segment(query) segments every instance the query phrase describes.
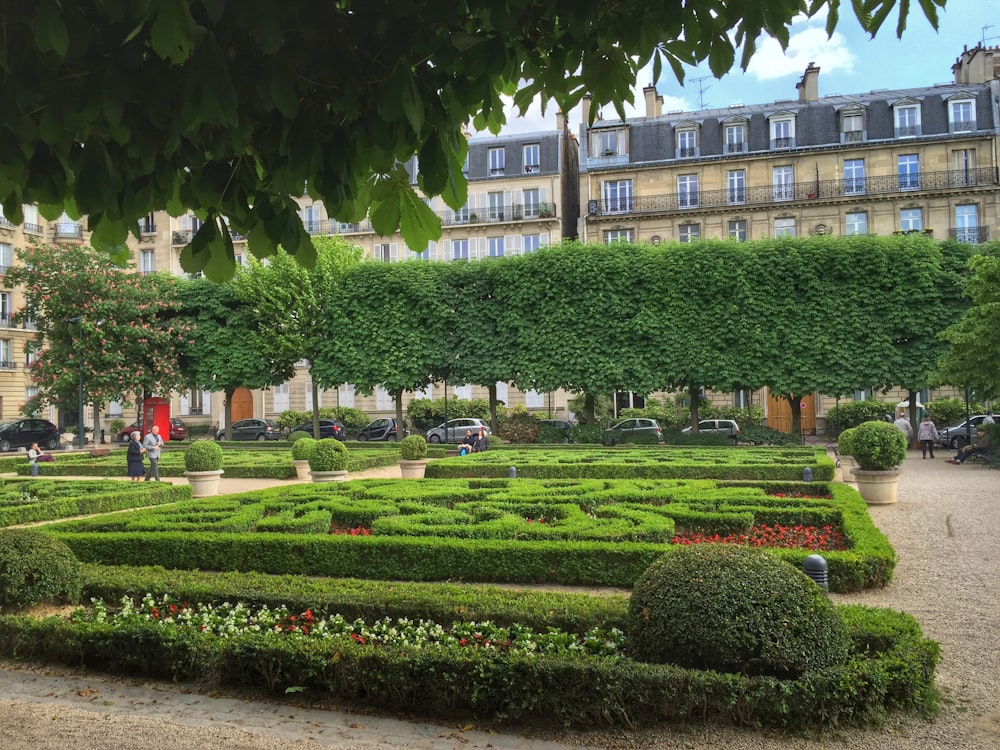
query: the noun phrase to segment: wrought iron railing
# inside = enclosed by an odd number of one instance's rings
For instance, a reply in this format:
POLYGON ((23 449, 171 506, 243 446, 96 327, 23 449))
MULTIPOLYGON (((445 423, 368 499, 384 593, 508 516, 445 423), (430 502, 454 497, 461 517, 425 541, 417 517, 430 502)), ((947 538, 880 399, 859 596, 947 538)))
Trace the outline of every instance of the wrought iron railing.
POLYGON ((40 224, 34 223, 24 222, 22 226, 24 231, 34 234, 43 234, 43 228, 40 224))
POLYGON ((57 239, 82 239, 83 233, 82 224, 73 222, 60 222, 55 225, 54 236, 57 239))
POLYGON ((953 227, 949 228, 949 238, 961 242, 971 244, 979 244, 989 241, 989 226, 979 226, 977 227, 953 227))
POLYGON ((590 215, 618 215, 632 213, 658 213, 676 211, 689 211, 694 207, 705 209, 732 206, 770 205, 779 202, 809 202, 818 200, 889 194, 907 192, 993 186, 1000 184, 996 170, 990 166, 976 169, 927 172, 916 175, 888 175, 871 177, 791 183, 782 185, 752 186, 739 189, 703 190, 693 194, 689 192, 597 200, 597 212, 589 210, 590 215))

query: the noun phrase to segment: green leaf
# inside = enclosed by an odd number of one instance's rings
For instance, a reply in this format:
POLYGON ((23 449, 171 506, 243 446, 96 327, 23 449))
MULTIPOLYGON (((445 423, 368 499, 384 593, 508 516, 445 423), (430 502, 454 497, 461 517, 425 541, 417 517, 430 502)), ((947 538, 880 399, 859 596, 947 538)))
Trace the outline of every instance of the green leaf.
POLYGON ((189 3, 184 0, 160 0, 158 12, 150 30, 150 41, 154 50, 161 58, 169 60, 176 65, 183 63, 190 57, 195 45, 195 34, 197 27, 189 9, 189 3))
POLYGON ((276 71, 272 73, 270 80, 270 95, 276 107, 283 115, 289 119, 294 119, 297 115, 299 111, 299 101, 293 86, 289 82, 287 78, 276 71))
POLYGON ((219 283, 229 280, 233 276, 235 268, 235 256, 231 237, 228 231, 219 231, 209 246, 209 257, 204 266, 205 276, 211 281, 219 283))
POLYGON ((401 191, 400 196, 401 209, 399 218, 400 224, 400 231, 405 241, 410 248, 426 248, 429 241, 441 239, 442 231, 441 220, 420 197, 412 188, 401 191))
POLYGON ((58 4, 55 0, 46 0, 39 8, 32 25, 34 36, 39 49, 52 51, 60 57, 65 58, 69 43, 69 35, 61 14, 58 4))

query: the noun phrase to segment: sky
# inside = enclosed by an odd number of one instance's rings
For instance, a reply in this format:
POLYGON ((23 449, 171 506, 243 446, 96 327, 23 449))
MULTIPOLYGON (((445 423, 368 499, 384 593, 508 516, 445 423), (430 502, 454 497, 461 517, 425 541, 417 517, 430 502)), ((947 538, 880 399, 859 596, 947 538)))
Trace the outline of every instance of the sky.
MULTIPOLYGON (((791 26, 789 47, 783 51, 774 39, 762 38, 746 72, 740 70, 715 80, 706 65, 688 69, 684 86, 679 85, 666 64, 656 88, 664 99, 662 112, 689 111, 728 106, 735 103, 764 104, 780 100, 798 100, 796 87, 810 61, 819 66, 819 96, 868 92, 877 89, 896 89, 953 82, 951 67, 967 45, 970 49, 985 39, 986 46, 1000 46, 1000 0, 948 0, 946 8, 939 12, 939 30, 935 33, 917 3, 913 1, 902 39, 896 39, 896 13, 892 13, 874 39, 861 29, 848 2, 842 3, 840 21, 833 36, 828 39, 825 31, 826 13, 809 19, 800 16, 791 26)), ((524 117, 518 117, 513 107, 508 107, 505 134, 554 130, 556 105, 551 102, 544 117, 537 101, 524 117)), ((640 72, 634 94, 634 105, 626 105, 627 116, 643 116, 645 109, 642 87, 652 82, 651 68, 640 72)), ((578 109, 569 114, 570 132, 577 132, 580 121, 578 109)), ((604 107, 606 117, 614 117, 613 107, 604 107)))

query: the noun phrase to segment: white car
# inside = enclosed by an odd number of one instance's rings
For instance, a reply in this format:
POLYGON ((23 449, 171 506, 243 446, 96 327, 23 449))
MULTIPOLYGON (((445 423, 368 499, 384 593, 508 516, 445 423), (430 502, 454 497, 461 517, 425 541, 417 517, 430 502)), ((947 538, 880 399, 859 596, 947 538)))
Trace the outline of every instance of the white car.
MULTIPOLYGON (((733 420, 725 419, 705 419, 698 422, 698 434, 724 434, 729 436, 731 443, 735 444, 738 438, 740 431, 738 424, 733 420)), ((689 435, 693 433, 692 426, 687 426, 680 431, 684 435, 689 435)))
POLYGON ((430 443, 441 443, 445 442, 459 444, 465 440, 467 431, 471 431, 473 436, 477 435, 481 428, 485 430, 486 435, 491 435, 491 429, 486 421, 478 418, 456 418, 431 429, 426 432, 426 440, 430 443))

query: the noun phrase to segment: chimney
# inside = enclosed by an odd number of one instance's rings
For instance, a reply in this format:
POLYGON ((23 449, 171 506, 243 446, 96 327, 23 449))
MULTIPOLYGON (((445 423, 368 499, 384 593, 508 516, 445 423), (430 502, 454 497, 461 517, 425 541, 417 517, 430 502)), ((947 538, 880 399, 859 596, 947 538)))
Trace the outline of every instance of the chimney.
POLYGON ((591 125, 590 114, 592 99, 591 95, 584 95, 581 100, 581 119, 582 123, 585 127, 589 127, 591 125))
POLYGON ((556 128, 558 132, 563 132, 565 128, 565 117, 562 111, 558 110, 556 113, 556 128))
POLYGON ((662 107, 664 100, 662 95, 658 95, 656 99, 656 116, 660 116, 662 113, 662 107))
POLYGON ((799 102, 814 102, 818 101, 818 76, 821 69, 812 62, 809 62, 802 78, 796 85, 799 93, 799 102))
POLYGON ((645 99, 645 115, 647 119, 652 118, 656 116, 656 98, 657 94, 656 89, 652 84, 643 88, 643 92, 645 99))

